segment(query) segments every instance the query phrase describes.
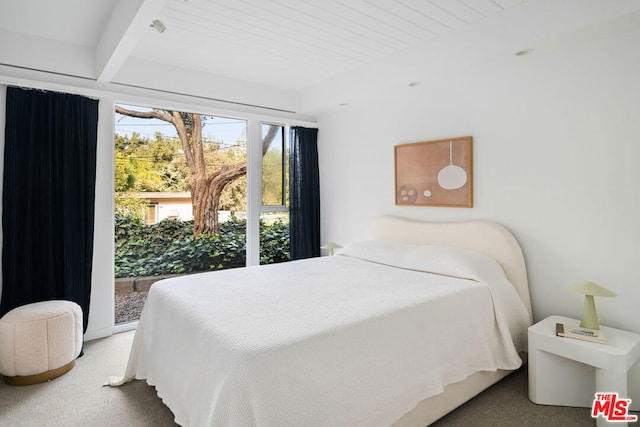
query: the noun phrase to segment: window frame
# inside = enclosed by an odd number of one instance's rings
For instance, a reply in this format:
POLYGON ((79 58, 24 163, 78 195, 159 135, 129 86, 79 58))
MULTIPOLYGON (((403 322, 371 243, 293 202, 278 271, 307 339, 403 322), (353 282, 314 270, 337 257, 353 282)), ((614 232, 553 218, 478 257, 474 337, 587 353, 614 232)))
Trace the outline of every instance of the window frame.
MULTIPOLYGON (((289 212, 289 201, 287 196, 288 184, 288 177, 289 167, 287 159, 287 156, 289 148, 289 143, 288 132, 289 126, 283 123, 269 122, 262 121, 262 125, 273 126, 277 126, 281 127, 281 136, 280 141, 282 149, 281 150, 281 161, 282 167, 281 172, 282 200, 280 205, 265 205, 263 195, 261 195, 261 206, 260 213, 279 212, 289 212)), ((261 162, 261 177, 263 177, 263 169, 262 171, 263 162, 261 162)), ((264 136, 262 134, 261 141, 264 136)))

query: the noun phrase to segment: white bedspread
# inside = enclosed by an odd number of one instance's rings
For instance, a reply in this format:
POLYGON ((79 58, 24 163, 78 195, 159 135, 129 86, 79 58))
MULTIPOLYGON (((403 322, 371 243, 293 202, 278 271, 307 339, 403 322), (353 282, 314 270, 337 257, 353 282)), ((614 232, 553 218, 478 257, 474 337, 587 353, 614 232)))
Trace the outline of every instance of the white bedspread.
POLYGON ((110 378, 110 385, 120 385, 134 378, 147 380, 175 415, 176 423, 187 426, 389 426, 423 399, 441 392, 444 386, 464 379, 478 370, 516 369, 522 364, 517 352, 525 348, 529 315, 498 265, 466 251, 365 242, 345 249, 340 255, 264 266, 199 274, 157 282, 151 289, 141 317, 124 378, 110 378))

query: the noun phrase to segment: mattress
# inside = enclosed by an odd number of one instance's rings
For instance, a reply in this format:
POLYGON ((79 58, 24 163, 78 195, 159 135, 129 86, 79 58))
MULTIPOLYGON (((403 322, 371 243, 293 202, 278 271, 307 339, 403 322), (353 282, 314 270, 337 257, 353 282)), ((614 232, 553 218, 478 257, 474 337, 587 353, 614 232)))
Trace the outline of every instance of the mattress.
POLYGON ((134 378, 146 380, 174 413, 176 422, 183 425, 238 426, 390 426, 424 399, 439 394, 446 385, 458 382, 479 371, 514 370, 523 363, 517 353, 526 348, 526 331, 531 321, 527 310, 496 261, 473 251, 435 246, 418 246, 376 241, 353 244, 335 256, 186 276, 158 282, 152 287, 142 313, 125 376, 110 379, 111 385, 121 385, 134 378))

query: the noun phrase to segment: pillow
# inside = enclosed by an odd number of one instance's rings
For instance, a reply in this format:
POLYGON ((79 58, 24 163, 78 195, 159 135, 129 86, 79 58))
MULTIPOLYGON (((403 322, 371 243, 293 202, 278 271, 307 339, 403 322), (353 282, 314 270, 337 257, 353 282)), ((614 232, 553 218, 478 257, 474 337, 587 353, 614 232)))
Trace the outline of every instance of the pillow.
POLYGON ((338 252, 336 255, 356 258, 395 267, 444 275, 484 282, 488 280, 495 279, 496 275, 506 278, 502 267, 492 258, 479 252, 467 249, 436 245, 414 245, 396 242, 377 240, 359 242, 349 245, 338 252))

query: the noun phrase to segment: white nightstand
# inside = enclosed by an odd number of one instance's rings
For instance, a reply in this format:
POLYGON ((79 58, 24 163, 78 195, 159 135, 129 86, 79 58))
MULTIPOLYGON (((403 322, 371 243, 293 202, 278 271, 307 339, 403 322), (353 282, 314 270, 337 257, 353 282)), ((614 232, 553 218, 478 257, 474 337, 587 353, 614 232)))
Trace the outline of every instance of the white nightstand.
MULTIPOLYGON (((555 324, 560 323, 574 327, 579 326, 580 320, 559 316, 551 316, 530 327, 528 331, 528 347, 529 397, 532 402, 539 404, 592 408, 595 392, 618 392, 621 398, 628 398, 628 371, 640 357, 640 335, 612 328, 600 326, 607 340, 606 344, 596 343, 555 336, 555 324)), ((597 417, 597 426, 610 425, 601 417, 597 417)), ((640 401, 632 401, 632 409, 637 411, 640 406, 640 401)), ((615 422, 616 426, 626 426, 627 423, 615 422)))

